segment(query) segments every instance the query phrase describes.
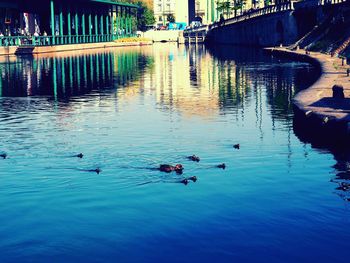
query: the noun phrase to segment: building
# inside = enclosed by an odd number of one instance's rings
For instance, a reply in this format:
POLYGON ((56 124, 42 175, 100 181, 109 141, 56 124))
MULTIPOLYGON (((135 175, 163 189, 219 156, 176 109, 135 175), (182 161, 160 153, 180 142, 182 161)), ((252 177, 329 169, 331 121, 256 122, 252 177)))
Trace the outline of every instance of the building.
POLYGON ((137 6, 126 3, 122 3, 112 0, 5 0, 0 0, 0 46, 39 45, 46 45, 91 43, 112 41, 117 38, 129 36, 133 34, 133 17, 136 17, 137 6))
POLYGON ((237 15, 241 15, 249 10, 262 8, 268 5, 278 4, 290 1, 291 0, 153 0, 155 18, 157 26, 165 25, 169 22, 169 18, 173 16, 176 22, 184 22, 188 24, 199 17, 203 24, 209 24, 219 20, 222 13, 226 19, 227 18, 237 15), (229 8, 220 11, 218 7, 221 4, 228 4, 229 8))

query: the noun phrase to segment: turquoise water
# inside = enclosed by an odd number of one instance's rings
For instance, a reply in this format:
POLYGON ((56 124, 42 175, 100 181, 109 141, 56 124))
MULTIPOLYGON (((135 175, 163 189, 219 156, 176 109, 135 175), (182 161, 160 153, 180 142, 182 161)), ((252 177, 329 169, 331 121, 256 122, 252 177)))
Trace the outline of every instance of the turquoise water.
POLYGON ((339 172, 333 166, 338 162, 347 163, 346 153, 340 153, 336 159, 329 150, 313 148, 308 142, 301 142, 294 133, 291 99, 297 91, 308 86, 318 73, 308 64, 273 58, 257 50, 237 48, 226 46, 211 49, 200 46, 188 48, 169 44, 153 46, 59 54, 49 57, 0 58, 0 152, 8 154, 6 159, 0 159, 0 262, 284 262, 346 262, 350 233, 349 224, 350 212, 344 191, 336 190, 337 184, 329 181, 339 172), (153 169, 164 163, 181 163, 185 167, 183 175, 167 174, 153 169), (185 185, 179 181, 190 176, 197 176, 198 180, 185 185), (194 154, 202 158, 199 163, 189 161, 185 157, 194 154), (215 167, 221 163, 228 165, 225 171, 215 167), (100 174, 90 171, 97 168, 103 170, 100 174), (79 153, 85 154, 82 159, 73 156, 79 153), (242 147, 238 150, 231 146, 237 143, 242 147))

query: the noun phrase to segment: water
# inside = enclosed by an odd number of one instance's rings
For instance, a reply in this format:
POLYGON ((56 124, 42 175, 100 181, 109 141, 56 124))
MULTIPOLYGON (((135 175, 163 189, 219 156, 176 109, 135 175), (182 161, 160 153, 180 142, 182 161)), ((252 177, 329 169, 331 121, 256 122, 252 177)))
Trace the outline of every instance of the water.
POLYGON ((8 153, 8 158, 0 161, 0 262, 250 262, 309 262, 316 259, 322 262, 345 262, 350 235, 349 222, 349 203, 345 201, 346 192, 335 190, 337 184, 329 181, 339 172, 333 167, 336 163, 346 165, 349 158, 345 153, 333 155, 330 150, 314 148, 307 142, 300 141, 294 132, 291 99, 297 91, 308 86, 316 77, 317 71, 308 64, 273 58, 257 50, 224 46, 209 50, 201 46, 188 48, 167 44, 153 46, 67 53, 34 57, 0 58, 0 152, 8 153), (182 163, 185 167, 184 175, 166 174, 151 169, 162 163, 182 163), (178 182, 188 176, 198 176, 198 181, 184 185, 178 182), (201 156, 201 163, 188 162, 185 157, 193 154, 201 156), (226 163, 226 170, 215 168, 219 163, 226 163), (97 168, 103 169, 101 174, 87 171, 97 168), (234 143, 240 143, 241 150, 232 149, 234 143), (84 158, 71 157, 84 152, 84 158))

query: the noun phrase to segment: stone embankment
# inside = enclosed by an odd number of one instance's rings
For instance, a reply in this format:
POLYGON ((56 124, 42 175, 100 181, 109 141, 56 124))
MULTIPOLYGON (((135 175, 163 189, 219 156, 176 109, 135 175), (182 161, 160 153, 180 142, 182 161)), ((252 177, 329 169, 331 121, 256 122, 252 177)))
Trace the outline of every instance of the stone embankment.
POLYGON ((324 133, 337 139, 342 138, 350 139, 350 79, 348 70, 350 67, 341 59, 325 54, 314 52, 307 52, 303 50, 292 51, 284 48, 268 48, 267 50, 273 54, 303 61, 307 61, 320 69, 320 76, 314 84, 308 88, 299 92, 293 99, 293 103, 295 114, 297 121, 301 121, 306 129, 310 128, 319 133, 324 133), (335 85, 343 87, 344 97, 339 96, 339 88, 332 92, 335 85))
POLYGON ((24 46, 18 47, 14 46, 12 47, 0 47, 0 55, 12 55, 33 54, 51 53, 60 52, 73 51, 93 49, 108 48, 118 47, 135 46, 151 45, 153 41, 133 41, 129 42, 125 41, 126 42, 106 42, 98 43, 76 44, 61 45, 47 46, 24 46))

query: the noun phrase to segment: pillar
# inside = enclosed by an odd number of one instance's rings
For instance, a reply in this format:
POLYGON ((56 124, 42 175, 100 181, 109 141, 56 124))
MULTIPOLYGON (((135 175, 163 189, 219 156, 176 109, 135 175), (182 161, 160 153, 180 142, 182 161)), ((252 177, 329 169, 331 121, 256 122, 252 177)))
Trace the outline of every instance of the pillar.
POLYGON ((64 35, 63 24, 63 9, 61 5, 60 10, 60 17, 59 15, 60 21, 60 44, 65 44, 63 36, 64 35))
POLYGON ((129 37, 131 33, 131 12, 130 8, 127 8, 127 33, 129 37))
POLYGON ((102 40, 102 42, 104 38, 103 34, 104 36, 104 25, 103 18, 103 14, 101 14, 100 17, 100 32, 102 40))
POLYGON ((116 6, 112 6, 111 21, 111 30, 112 40, 114 40, 115 34, 116 17, 116 8, 117 8, 116 6))
POLYGON ((67 25, 68 39, 68 43, 71 44, 71 25, 72 27, 71 18, 71 14, 70 7, 68 7, 67 21, 67 25))
POLYGON ((116 6, 116 28, 117 38, 119 38, 120 28, 120 7, 118 6, 116 6))
POLYGON ((83 39, 82 37, 84 44, 86 41, 86 35, 85 20, 85 10, 84 8, 81 19, 82 21, 82 31, 83 39))
POLYGON ((55 23, 54 6, 54 0, 50 0, 50 4, 51 18, 51 30, 52 40, 52 44, 55 45, 55 23))
POLYGON ((89 42, 92 42, 92 38, 91 40, 92 36, 92 18, 91 9, 88 16, 89 31, 89 42))
POLYGON ((76 44, 79 43, 79 20, 78 11, 76 7, 75 16, 75 28, 76 40, 76 44))
POLYGON ((98 42, 98 15, 99 14, 95 13, 95 41, 93 42, 98 42))
POLYGON ((110 41, 109 36, 110 38, 110 34, 109 21, 109 11, 108 14, 106 16, 106 32, 108 40, 107 38, 107 40, 110 41))
POLYGON ((121 23, 122 37, 124 37, 125 33, 125 8, 123 7, 121 7, 121 23))

